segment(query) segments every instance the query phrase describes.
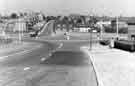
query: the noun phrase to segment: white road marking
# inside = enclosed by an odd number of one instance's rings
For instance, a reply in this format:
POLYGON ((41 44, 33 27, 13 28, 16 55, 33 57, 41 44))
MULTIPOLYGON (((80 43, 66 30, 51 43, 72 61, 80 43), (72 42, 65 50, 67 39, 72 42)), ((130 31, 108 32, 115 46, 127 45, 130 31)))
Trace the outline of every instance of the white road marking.
MULTIPOLYGON (((43 57, 42 59, 41 57, 41 61, 44 61, 48 58, 43 57)), ((49 53, 48 57, 51 57, 52 55, 52 53, 49 53)))
POLYGON ((97 80, 99 84, 99 86, 104 86, 103 83, 103 82, 98 71, 96 66, 95 65, 95 61, 93 57, 93 56, 88 49, 88 47, 83 46, 79 48, 83 51, 84 51, 84 53, 88 54, 89 58, 90 56, 89 60, 90 64, 92 62, 95 72, 96 72, 97 80))
POLYGON ((61 48, 63 45, 63 43, 61 43, 58 48, 61 48))
POLYGON ((52 56, 52 53, 49 53, 49 57, 52 56))
POLYGON ((45 61, 47 59, 45 58, 41 58, 41 61, 45 61))
POLYGON ((24 70, 29 70, 31 68, 29 67, 25 67, 24 70))
POLYGON ((57 50, 52 50, 52 54, 53 53, 57 50))
MULTIPOLYGON (((63 46, 63 43, 59 43, 61 44, 57 47, 60 48, 63 46)), ((45 58, 41 58, 41 61, 45 61, 47 59, 45 58)), ((51 54, 50 52, 48 57, 51 57, 52 56, 52 52, 51 54)), ((51 51, 54 53, 56 50, 51 51)))

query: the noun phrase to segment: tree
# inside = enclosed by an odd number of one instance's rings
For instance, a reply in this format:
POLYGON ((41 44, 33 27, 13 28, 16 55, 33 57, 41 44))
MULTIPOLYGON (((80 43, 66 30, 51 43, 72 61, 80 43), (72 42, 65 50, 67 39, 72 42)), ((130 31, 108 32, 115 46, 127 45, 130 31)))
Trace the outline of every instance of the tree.
POLYGON ((23 17, 24 16, 23 13, 20 12, 20 17, 23 17))
POLYGON ((18 17, 18 15, 16 13, 12 13, 10 17, 13 19, 19 18, 18 17))

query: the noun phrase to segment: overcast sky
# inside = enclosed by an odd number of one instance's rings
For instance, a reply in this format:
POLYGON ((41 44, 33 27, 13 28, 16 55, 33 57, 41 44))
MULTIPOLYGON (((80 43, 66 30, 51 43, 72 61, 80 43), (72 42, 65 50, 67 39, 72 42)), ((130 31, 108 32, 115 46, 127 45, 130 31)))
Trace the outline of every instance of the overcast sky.
POLYGON ((98 15, 109 15, 113 16, 120 15, 120 14, 126 16, 135 16, 135 0, 0 0, 0 9, 1 13, 2 11, 6 12, 13 11, 18 11, 26 9, 34 10, 38 11, 40 10, 47 14, 51 14, 55 15, 62 14, 76 13, 85 14, 90 13, 94 13, 98 15))

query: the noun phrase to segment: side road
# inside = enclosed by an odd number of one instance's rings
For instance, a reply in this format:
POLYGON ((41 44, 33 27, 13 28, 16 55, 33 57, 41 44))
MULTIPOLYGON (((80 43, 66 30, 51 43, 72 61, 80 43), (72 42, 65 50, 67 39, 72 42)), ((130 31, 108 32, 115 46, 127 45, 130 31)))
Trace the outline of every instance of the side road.
POLYGON ((98 79, 100 83, 100 86, 135 86, 135 82, 134 84, 135 78, 135 53, 131 53, 126 51, 115 49, 110 49, 106 46, 97 45, 93 45, 93 47, 91 51, 88 50, 89 47, 87 46, 82 47, 83 50, 90 55, 91 60, 92 59, 95 69, 96 70, 98 79))
POLYGON ((20 43, 15 42, 11 43, 7 45, 0 46, 0 59, 4 59, 4 58, 12 55, 21 53, 25 53, 29 51, 37 48, 41 46, 41 44, 40 43, 28 42, 22 42, 20 43), (33 48, 33 46, 34 46, 34 47, 33 48))

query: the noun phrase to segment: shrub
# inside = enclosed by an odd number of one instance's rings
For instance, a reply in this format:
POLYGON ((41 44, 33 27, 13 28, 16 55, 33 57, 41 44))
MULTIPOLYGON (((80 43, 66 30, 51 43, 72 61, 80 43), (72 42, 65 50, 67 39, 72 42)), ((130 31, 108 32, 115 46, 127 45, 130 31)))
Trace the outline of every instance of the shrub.
POLYGON ((119 28, 119 33, 128 33, 128 28, 122 27, 124 28, 119 28))
POLYGON ((104 31, 108 33, 115 33, 116 31, 116 29, 115 29, 110 26, 104 26, 104 31))
MULTIPOLYGON (((111 26, 104 26, 104 28, 105 32, 110 33, 116 33, 116 27, 112 28, 111 26)), ((126 27, 120 27, 119 29, 119 33, 123 33, 123 34, 128 32, 128 28, 126 27)))

